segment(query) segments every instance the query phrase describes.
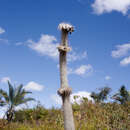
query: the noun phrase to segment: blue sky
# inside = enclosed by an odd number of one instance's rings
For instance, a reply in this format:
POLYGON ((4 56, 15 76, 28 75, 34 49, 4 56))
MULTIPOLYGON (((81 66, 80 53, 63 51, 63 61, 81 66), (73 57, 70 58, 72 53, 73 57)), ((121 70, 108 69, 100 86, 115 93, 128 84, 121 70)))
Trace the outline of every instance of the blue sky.
POLYGON ((44 106, 49 107, 58 103, 54 101, 60 101, 56 95, 57 90, 60 86, 58 63, 58 53, 56 47, 60 42, 60 32, 57 28, 59 23, 64 22, 71 23, 75 28, 75 32, 69 36, 69 44, 72 48, 72 52, 68 54, 68 74, 69 84, 72 88, 74 94, 88 95, 99 88, 107 85, 112 88, 113 92, 117 92, 121 85, 125 85, 130 90, 130 14, 130 0, 105 0, 65 0, 15 0, 0 0, 0 85, 2 89, 7 89, 7 79, 9 79, 12 83, 17 85, 21 83, 25 86, 25 88, 33 92, 33 97, 40 101, 44 106))

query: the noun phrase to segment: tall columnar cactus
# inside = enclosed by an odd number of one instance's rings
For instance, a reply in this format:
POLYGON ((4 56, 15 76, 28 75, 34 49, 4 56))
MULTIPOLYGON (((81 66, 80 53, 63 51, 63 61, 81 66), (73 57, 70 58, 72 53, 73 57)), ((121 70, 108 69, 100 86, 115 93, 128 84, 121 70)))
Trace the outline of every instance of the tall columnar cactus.
POLYGON ((72 108, 70 101, 70 94, 72 93, 72 89, 69 87, 67 77, 67 65, 66 67, 67 59, 67 51, 68 53, 71 49, 68 45, 68 34, 73 32, 74 31, 74 27, 72 25, 64 23, 60 23, 58 27, 61 31, 61 43, 58 47, 59 52, 60 54, 59 53, 60 67, 60 76, 61 86, 59 90, 58 89, 58 93, 62 98, 63 106, 64 122, 64 126, 65 130, 75 130, 73 115, 72 108))

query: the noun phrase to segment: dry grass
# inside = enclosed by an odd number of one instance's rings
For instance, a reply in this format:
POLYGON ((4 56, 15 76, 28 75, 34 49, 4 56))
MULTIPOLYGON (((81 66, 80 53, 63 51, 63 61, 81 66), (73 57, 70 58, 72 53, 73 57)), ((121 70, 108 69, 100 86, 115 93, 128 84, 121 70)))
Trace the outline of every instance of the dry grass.
MULTIPOLYGON (((74 118, 75 120, 76 130, 130 130, 130 102, 124 105, 122 105, 115 103, 107 103, 97 104, 93 104, 90 102, 85 101, 80 105, 79 105, 75 103, 73 106, 74 118)), ((6 122, 1 120, 0 123, 0 130, 64 130, 63 124, 63 120, 62 113, 59 109, 54 109, 54 108, 49 110, 44 108, 41 106, 37 106, 36 108, 23 110, 16 113, 16 116, 13 122, 9 124, 6 124, 6 122)))

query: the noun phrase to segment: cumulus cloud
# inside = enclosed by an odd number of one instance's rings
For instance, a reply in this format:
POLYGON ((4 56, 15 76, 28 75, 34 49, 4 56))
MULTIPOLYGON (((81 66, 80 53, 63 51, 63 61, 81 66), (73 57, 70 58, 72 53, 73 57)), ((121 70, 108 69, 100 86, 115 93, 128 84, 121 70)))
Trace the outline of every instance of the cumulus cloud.
MULTIPOLYGON (((79 104, 82 102, 83 98, 84 97, 88 99, 89 101, 93 101, 93 100, 90 95, 91 95, 91 93, 84 91, 80 91, 76 93, 73 93, 70 97, 70 99, 71 103, 75 103, 75 102, 79 104), (77 97, 75 100, 74 97, 77 96, 77 97)), ((54 96, 53 94, 51 98, 56 104, 61 105, 62 103, 61 97, 55 94, 54 96)))
POLYGON ((110 80, 112 78, 109 76, 105 76, 105 80, 110 80))
POLYGON ((94 11, 94 13, 99 14, 99 15, 105 13, 109 13, 113 11, 121 12, 123 15, 126 15, 128 11, 130 8, 130 0, 95 0, 93 4, 92 3, 92 7, 94 11))
POLYGON ((86 74, 88 74, 86 75, 92 74, 93 70, 93 67, 89 64, 87 65, 82 65, 79 67, 75 69, 69 68, 68 66, 67 73, 68 75, 72 74, 76 74, 77 75, 82 76, 86 74))
POLYGON ((58 43, 54 43, 57 41, 55 37, 50 35, 41 35, 41 37, 39 41, 37 42, 31 41, 33 40, 28 40, 29 45, 27 46, 29 47, 33 50, 44 56, 48 56, 54 59, 56 59, 58 56, 58 50, 57 49, 58 43))
POLYGON ((0 27, 0 34, 6 33, 5 32, 5 30, 4 29, 0 27))
MULTIPOLYGON (((57 47, 59 44, 58 45, 57 40, 54 36, 50 35, 46 35, 42 34, 39 41, 36 42, 32 40, 28 40, 27 43, 29 43, 28 46, 30 48, 38 53, 43 56, 48 56, 54 59, 58 59, 59 55, 59 53, 57 47)), ((82 53, 76 53, 73 49, 69 54, 68 52, 67 59, 70 62, 80 60, 87 57, 87 53, 86 51, 82 53)), ((21 43, 17 43, 16 45, 20 45, 19 44, 21 45, 21 43)))
POLYGON ((130 64, 130 56, 128 57, 127 57, 120 61, 120 65, 123 66, 128 66, 126 65, 130 64))
POLYGON ((26 85, 23 87, 27 90, 29 90, 39 91, 43 90, 44 86, 33 81, 31 81, 26 85))
POLYGON ((130 43, 128 43, 121 45, 117 45, 116 47, 117 49, 112 51, 112 54, 111 54, 113 58, 117 58, 127 55, 130 50, 130 43))
POLYGON ((82 65, 74 71, 75 74, 80 75, 89 74, 93 72, 93 67, 89 64, 87 65, 82 65))
POLYGON ((10 77, 5 77, 1 78, 0 82, 3 83, 8 83, 6 82, 11 81, 10 77))
POLYGON ((112 51, 112 54, 111 54, 113 58, 116 58, 125 57, 125 58, 120 61, 120 65, 123 66, 128 66, 126 65, 130 64, 130 43, 126 43, 128 44, 118 45, 116 47, 117 49, 112 51), (126 56, 127 56, 128 57, 126 57, 126 56))
POLYGON ((87 52, 85 51, 82 53, 76 53, 73 49, 72 52, 68 53, 67 59, 69 63, 70 62, 80 60, 86 58, 87 58, 87 52))
MULTIPOLYGON (((74 74, 82 76, 86 74, 88 74, 86 75, 92 74, 93 70, 93 69, 92 65, 88 64, 89 65, 81 65, 77 68, 75 69, 68 67, 67 68, 67 74, 69 75, 74 74)), ((57 64, 57 68, 59 69, 59 64, 57 64)))
POLYGON ((79 104, 82 102, 83 98, 87 98, 89 101, 93 101, 93 100, 90 95, 91 95, 91 93, 84 91, 80 91, 76 93, 73 93, 71 96, 71 102, 74 103, 75 102, 79 104), (75 100, 74 97, 77 96, 77 98, 75 100))

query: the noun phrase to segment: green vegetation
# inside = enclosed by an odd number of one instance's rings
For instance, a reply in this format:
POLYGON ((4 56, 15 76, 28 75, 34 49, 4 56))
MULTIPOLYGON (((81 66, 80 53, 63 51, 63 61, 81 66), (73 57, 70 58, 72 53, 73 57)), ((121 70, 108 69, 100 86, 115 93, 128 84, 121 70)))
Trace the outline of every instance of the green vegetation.
POLYGON ((112 88, 106 87, 98 89, 101 91, 97 93, 93 92, 91 94, 92 99, 93 98, 95 102, 104 102, 102 101, 107 100, 108 94, 110 93, 111 89, 112 88))
MULTIPOLYGON (((76 129, 79 130, 99 130, 97 129, 106 130, 129 130, 130 128, 129 122, 130 118, 130 102, 129 102, 124 105, 123 105, 116 103, 103 103, 101 104, 97 103, 93 104, 92 102, 87 102, 89 101, 85 100, 81 103, 81 105, 76 104, 78 103, 73 104, 74 117, 75 121, 76 129)), ((17 111, 15 115, 15 119, 10 124, 6 124, 5 126, 6 121, 1 122, 1 129, 4 130, 63 130, 63 120, 62 113, 60 109, 53 109, 55 108, 49 109, 45 109, 45 108, 41 106, 38 106, 32 109, 26 109, 17 111)))
POLYGON ((130 101, 130 93, 126 90, 125 86, 121 86, 121 87, 118 93, 115 94, 112 98, 119 102, 119 103, 124 104, 129 101, 130 101))
POLYGON ((6 113, 5 114, 8 121, 9 122, 11 121, 14 115, 15 111, 15 107, 22 104, 27 103, 29 101, 35 100, 32 98, 25 98, 26 95, 32 92, 26 91, 27 90, 23 89, 23 85, 22 84, 17 87, 16 88, 12 86, 10 82, 8 81, 9 92, 8 93, 5 91, 1 89, 0 90, 0 106, 7 106, 8 108, 6 113))
MULTIPOLYGON (((83 98, 83 99, 80 105, 75 102, 72 106, 73 107, 73 111, 76 129, 77 130, 129 130, 130 128, 129 122, 130 120, 130 102, 129 98, 124 98, 123 97, 127 97, 128 92, 125 87, 124 89, 123 87, 123 95, 125 96, 121 96, 122 87, 121 87, 118 94, 114 94, 118 97, 120 94, 120 98, 123 99, 123 103, 118 100, 114 99, 114 102, 110 102, 104 103, 103 101, 105 100, 101 100, 101 102, 97 102, 93 103, 92 101, 88 101, 87 98, 83 98)), ((64 124, 62 114, 63 114, 61 109, 51 108, 52 109, 47 109, 42 106, 43 105, 38 104, 36 107, 29 109, 24 109, 16 111, 15 110, 15 115, 12 121, 9 123, 5 120, 0 120, 0 130, 64 130, 64 124)), ((102 88, 99 93, 95 93, 98 94, 102 92, 103 93, 104 91, 105 96, 106 97, 102 99, 107 99, 106 96, 108 96, 108 89, 110 92, 110 89, 102 88)), ((76 96, 73 98, 75 99, 78 97, 76 96)))

